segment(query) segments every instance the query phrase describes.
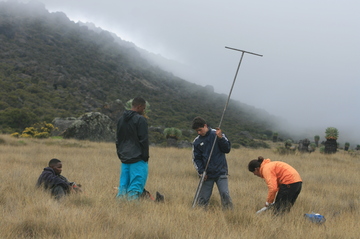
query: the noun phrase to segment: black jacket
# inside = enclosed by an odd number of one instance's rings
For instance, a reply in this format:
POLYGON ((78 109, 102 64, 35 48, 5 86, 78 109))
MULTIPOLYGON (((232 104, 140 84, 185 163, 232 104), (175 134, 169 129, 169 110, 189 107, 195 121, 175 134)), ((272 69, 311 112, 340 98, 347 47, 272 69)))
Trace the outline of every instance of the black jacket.
MULTIPOLYGON (((206 173, 208 178, 216 178, 222 175, 228 175, 228 167, 225 155, 225 153, 229 153, 231 148, 231 143, 227 138, 224 133, 221 139, 217 138, 216 141, 206 173)), ((199 174, 203 174, 204 172, 215 137, 217 137, 215 130, 209 127, 209 129, 205 136, 198 136, 194 139, 193 144, 193 162, 195 167, 199 174)))
POLYGON ((141 160, 147 162, 149 158, 148 126, 147 121, 143 116, 139 114, 135 111, 130 110, 126 110, 123 115, 119 120, 117 125, 116 140, 116 144, 117 152, 118 156, 122 163, 129 164, 138 162, 141 160))
POLYGON ((67 193, 69 192, 71 183, 64 177, 60 175, 56 175, 54 170, 52 168, 48 167, 45 167, 43 171, 39 177, 37 181, 36 186, 39 187, 43 186, 45 190, 50 190, 57 186, 61 186, 64 190, 66 194, 67 193))

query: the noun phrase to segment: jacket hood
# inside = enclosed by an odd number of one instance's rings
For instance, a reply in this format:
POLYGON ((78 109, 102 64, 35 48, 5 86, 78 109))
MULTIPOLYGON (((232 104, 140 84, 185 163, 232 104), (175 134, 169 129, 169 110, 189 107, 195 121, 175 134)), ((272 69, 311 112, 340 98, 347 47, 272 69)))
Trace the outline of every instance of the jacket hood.
POLYGON ((126 122, 130 120, 134 115, 139 114, 135 111, 129 110, 126 110, 124 113, 124 118, 126 122))
POLYGON ((269 159, 264 159, 260 166, 260 175, 262 179, 263 177, 263 175, 262 170, 264 165, 271 162, 271 160, 269 159))
POLYGON ((46 167, 45 169, 44 167, 44 171, 48 171, 58 176, 62 174, 61 173, 59 174, 56 173, 54 169, 50 167, 46 167))
POLYGON ((44 168, 45 171, 49 171, 54 173, 55 175, 55 171, 50 167, 48 167, 44 168))

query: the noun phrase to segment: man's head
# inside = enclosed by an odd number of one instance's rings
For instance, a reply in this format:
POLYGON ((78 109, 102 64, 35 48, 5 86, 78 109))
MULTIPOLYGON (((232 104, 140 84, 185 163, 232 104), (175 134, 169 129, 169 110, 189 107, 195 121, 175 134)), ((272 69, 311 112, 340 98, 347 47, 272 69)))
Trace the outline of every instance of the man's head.
POLYGON ((54 158, 50 160, 49 163, 49 167, 53 169, 56 175, 60 175, 62 171, 62 164, 60 160, 55 158, 54 158))
POLYGON ((141 115, 143 115, 146 107, 146 101, 141 97, 135 97, 132 102, 132 108, 131 110, 135 111, 141 115))
POLYGON ((209 131, 208 126, 206 122, 203 118, 199 117, 195 117, 193 120, 192 125, 192 129, 193 129, 199 134, 197 135, 205 136, 205 134, 209 131))

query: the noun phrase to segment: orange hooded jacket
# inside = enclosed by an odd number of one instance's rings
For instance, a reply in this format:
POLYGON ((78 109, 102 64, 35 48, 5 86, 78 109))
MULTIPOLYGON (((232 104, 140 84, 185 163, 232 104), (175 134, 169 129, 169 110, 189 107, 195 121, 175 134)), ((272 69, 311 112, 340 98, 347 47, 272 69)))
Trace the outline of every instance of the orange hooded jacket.
POLYGON ((288 164, 280 161, 272 161, 269 159, 264 159, 260 167, 260 175, 265 181, 268 187, 268 192, 267 201, 269 204, 273 203, 277 193, 281 184, 292 184, 298 182, 303 182, 298 172, 292 167, 288 164))

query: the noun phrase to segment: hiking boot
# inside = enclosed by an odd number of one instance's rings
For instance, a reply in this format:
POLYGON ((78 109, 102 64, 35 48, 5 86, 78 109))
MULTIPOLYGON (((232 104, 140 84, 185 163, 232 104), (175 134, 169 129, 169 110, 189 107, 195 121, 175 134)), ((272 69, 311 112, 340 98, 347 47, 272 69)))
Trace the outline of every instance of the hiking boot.
POLYGON ((164 195, 163 195, 158 192, 156 192, 156 197, 155 202, 164 202, 164 197, 165 199, 164 195))

